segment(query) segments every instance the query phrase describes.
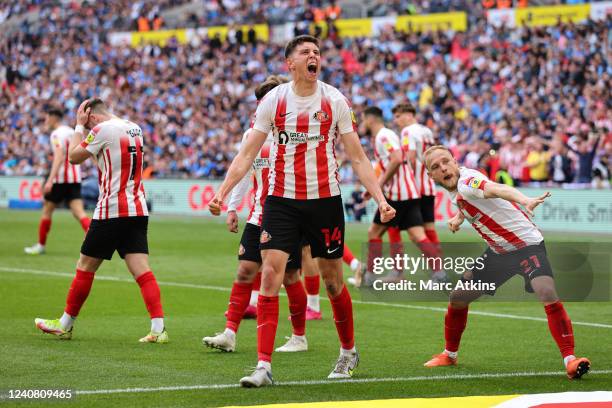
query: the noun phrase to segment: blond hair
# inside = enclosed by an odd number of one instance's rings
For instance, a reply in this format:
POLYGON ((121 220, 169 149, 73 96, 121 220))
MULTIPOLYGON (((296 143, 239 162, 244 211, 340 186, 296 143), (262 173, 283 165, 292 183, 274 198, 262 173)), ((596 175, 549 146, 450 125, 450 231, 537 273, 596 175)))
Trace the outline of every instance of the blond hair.
POLYGON ((441 145, 434 145, 428 148, 427 148, 423 154, 423 158, 426 168, 429 169, 428 162, 428 157, 434 152, 440 150, 448 152, 449 155, 454 158, 454 156, 450 149, 445 146, 441 145))

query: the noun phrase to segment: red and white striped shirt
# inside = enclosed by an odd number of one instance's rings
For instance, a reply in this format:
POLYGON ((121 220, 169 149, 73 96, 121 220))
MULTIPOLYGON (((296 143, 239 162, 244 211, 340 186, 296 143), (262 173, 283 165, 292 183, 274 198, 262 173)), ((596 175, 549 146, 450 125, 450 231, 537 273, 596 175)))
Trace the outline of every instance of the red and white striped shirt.
POLYGON ((435 142, 432 131, 427 127, 416 123, 402 129, 401 134, 402 147, 406 152, 413 151, 416 153, 416 161, 414 170, 416 183, 421 196, 436 196, 435 184, 428 174, 423 159, 425 150, 429 147, 434 145, 435 142))
POLYGON ((356 130, 356 121, 347 99, 335 88, 318 80, 316 93, 307 97, 300 97, 293 92, 293 82, 279 85, 268 93, 258 106, 253 128, 264 133, 272 131, 274 140, 271 152, 271 160, 273 167, 270 172, 269 194, 274 196, 302 200, 324 198, 340 195, 338 168, 335 155, 335 144, 338 136, 356 130))
POLYGON ((68 152, 70 141, 74 133, 73 129, 64 125, 60 125, 50 134, 50 142, 54 149, 60 149, 64 157, 63 162, 60 166, 57 174, 53 181, 56 184, 81 183, 81 174, 80 165, 73 165, 69 163, 68 152))
POLYGON ((478 171, 461 167, 457 191, 450 192, 451 198, 466 218, 494 252, 499 253, 510 252, 531 245, 536 245, 543 241, 543 236, 536 226, 520 208, 517 204, 500 198, 484 198, 484 187, 489 181, 487 177, 478 171))
POLYGON ((98 124, 80 145, 96 157, 98 168, 99 195, 97 207, 94 212, 93 219, 107 219, 120 217, 143 216, 148 216, 148 212, 142 180, 144 144, 142 131, 139 126, 129 121, 116 118, 98 124))
POLYGON ((394 201, 403 201, 420 198, 420 195, 415 182, 414 175, 410 166, 405 159, 405 152, 401 149, 400 140, 396 133, 387 128, 383 127, 375 136, 375 155, 384 173, 390 163, 390 156, 392 152, 399 151, 403 160, 396 172, 385 187, 385 194, 388 199, 394 201))
MULTIPOLYGON (((272 166, 270 159, 270 151, 273 140, 271 132, 253 163, 252 167, 253 171, 245 176, 236 186, 232 191, 228 206, 228 211, 235 211, 237 207, 243 199, 251 184, 251 179, 253 179, 254 196, 247 222, 257 226, 261 226, 263 211, 263 207, 268 193, 270 170, 272 166)), ((249 131, 247 130, 243 136, 242 143, 245 143, 249 131)))

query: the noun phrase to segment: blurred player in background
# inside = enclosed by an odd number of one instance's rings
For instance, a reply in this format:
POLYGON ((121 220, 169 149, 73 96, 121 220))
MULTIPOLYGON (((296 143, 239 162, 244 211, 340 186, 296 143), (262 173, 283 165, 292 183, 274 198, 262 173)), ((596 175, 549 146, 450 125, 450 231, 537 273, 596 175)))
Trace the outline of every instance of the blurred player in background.
POLYGON ((45 128, 51 133, 50 142, 53 149, 53 160, 50 172, 43 186, 44 199, 41 218, 39 225, 39 235, 38 242, 32 246, 24 248, 25 253, 35 255, 44 254, 47 239, 52 223, 52 215, 57 206, 65 201, 73 215, 86 233, 90 224, 90 219, 86 215, 81 197, 81 172, 79 164, 69 164, 68 153, 68 147, 74 132, 72 128, 62 124, 63 112, 59 107, 49 107, 46 113, 45 128))
MULTIPOLYGON (((367 272, 372 272, 373 259, 382 256, 382 237, 390 226, 407 231, 411 241, 415 243, 426 257, 439 257, 438 253, 425 233, 420 207, 420 193, 415 182, 414 175, 410 165, 406 162, 405 153, 402 149, 399 136, 390 129, 384 126, 382 109, 375 107, 368 107, 364 113, 364 124, 374 140, 375 150, 375 155, 383 172, 378 181, 380 186, 385 189, 388 199, 397 212, 396 217, 389 222, 382 221, 378 212, 375 215, 372 223, 368 231, 368 244, 369 250, 367 268, 367 272)), ((439 275, 446 276, 444 271, 434 271, 433 279, 438 279, 439 275)), ((398 275, 391 277, 399 280, 402 272, 397 270, 398 275)), ((373 275, 368 275, 369 280, 373 275)))
MULTIPOLYGON (((230 296, 225 330, 213 336, 203 338, 203 342, 206 346, 228 352, 234 351, 236 346, 236 334, 252 297, 253 283, 260 270, 262 262, 260 247, 261 225, 264 205, 267 198, 271 165, 270 150, 272 143, 272 136, 270 133, 253 163, 251 172, 246 174, 240 182, 233 188, 229 202, 226 222, 229 230, 238 233, 238 218, 236 209, 251 185, 251 179, 254 179, 254 200, 241 239, 238 252, 239 266, 230 296)), ((275 350, 281 352, 290 352, 307 351, 308 346, 305 334, 306 304, 306 294, 298 272, 301 265, 301 242, 297 241, 287 263, 287 270, 283 281, 288 297, 293 333, 285 345, 275 350)), ((288 81, 284 77, 272 75, 256 88, 255 95, 258 102, 270 91, 279 85, 288 81)), ((242 145, 248 140, 250 129, 244 133, 242 145)))
POLYGON ((144 142, 142 130, 137 124, 113 115, 101 99, 91 99, 83 102, 78 109, 76 127, 68 149, 70 163, 79 164, 91 157, 95 160, 99 170, 99 198, 92 222, 82 245, 75 276, 67 296, 65 312, 60 319, 51 320, 36 318, 35 323, 40 330, 57 336, 62 339, 72 339, 73 324, 89 294, 96 272, 104 260, 110 260, 116 250, 124 261, 138 284, 151 319, 151 331, 138 341, 145 343, 168 343, 168 335, 165 329, 160 290, 148 262, 148 242, 147 238, 148 212, 142 178, 144 155, 144 142), (92 129, 84 140, 85 128, 92 129))
POLYGON ((466 218, 489 246, 482 256, 484 267, 465 273, 461 280, 494 284, 496 288, 489 291, 467 290, 453 290, 450 295, 450 301, 445 319, 445 350, 425 363, 426 367, 457 365, 457 354, 462 334, 466 326, 469 304, 484 294, 494 295, 498 288, 515 275, 524 277, 526 291, 534 293, 544 305, 550 331, 561 353, 568 377, 572 379, 579 378, 588 372, 591 363, 585 358, 576 358, 574 354, 574 337, 571 321, 557 295, 551 267, 547 255, 543 236, 528 216, 518 205, 522 205, 531 216, 536 207, 549 197, 550 193, 534 198, 527 197, 515 188, 493 182, 479 171, 459 166, 449 150, 442 146, 433 146, 425 152, 424 157, 428 171, 434 181, 449 191, 452 200, 459 209, 458 213, 448 221, 449 228, 454 234, 466 218))
POLYGON ((342 261, 344 238, 344 214, 338 179, 338 168, 334 149, 337 135, 340 135, 355 172, 376 200, 384 221, 393 218, 395 211, 386 201, 377 183, 370 163, 362 149, 356 131, 356 120, 347 100, 337 89, 317 80, 321 69, 319 43, 315 37, 299 35, 288 43, 285 50, 285 59, 293 80, 274 89, 262 100, 257 109, 255 122, 247 140, 234 160, 223 183, 208 206, 212 214, 219 215, 226 195, 247 172, 271 131, 274 135, 273 156, 274 167, 271 171, 269 193, 264 208, 260 241, 263 261, 261 289, 258 302, 258 366, 252 374, 241 379, 240 384, 245 387, 258 387, 272 384, 271 358, 278 321, 278 294, 285 272, 286 263, 295 243, 305 237, 311 248, 311 253, 325 282, 341 344, 340 355, 328 378, 350 378, 359 361, 355 347, 351 296, 342 279, 342 261))

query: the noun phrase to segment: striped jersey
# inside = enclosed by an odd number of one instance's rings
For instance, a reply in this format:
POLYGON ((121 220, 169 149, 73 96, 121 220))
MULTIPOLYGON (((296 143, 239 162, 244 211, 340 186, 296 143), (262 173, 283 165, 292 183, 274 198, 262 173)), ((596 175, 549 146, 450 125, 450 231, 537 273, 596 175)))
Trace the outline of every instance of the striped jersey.
POLYGON ((142 129, 134 123, 118 118, 114 118, 99 124, 93 128, 81 145, 96 158, 98 168, 99 196, 97 206, 93 214, 93 219, 105 219, 136 216, 148 216, 148 212, 142 180, 144 144, 142 129))
POLYGON ((305 97, 297 96, 293 90, 293 82, 279 85, 270 91, 263 99, 257 109, 253 128, 266 134, 272 131, 273 141, 269 160, 274 164, 270 171, 269 194, 274 196, 302 200, 323 198, 340 195, 338 166, 335 155, 335 146, 338 135, 356 131, 356 120, 348 100, 335 88, 318 80, 315 94, 305 97))
POLYGON ((70 142, 74 134, 74 130, 66 125, 60 125, 51 133, 50 138, 51 145, 54 149, 60 149, 64 157, 57 174, 53 181, 56 184, 81 183, 81 174, 80 165, 73 165, 69 163, 69 158, 68 151, 70 142))
POLYGON ((474 228, 488 244, 495 253, 507 253, 527 246, 539 244, 543 240, 543 236, 534 223, 530 220, 525 212, 515 203, 499 198, 484 198, 484 188, 489 179, 479 171, 461 167, 457 190, 450 193, 452 200, 474 228))
POLYGON ((389 164, 391 154, 395 151, 399 151, 402 157, 402 162, 393 176, 387 183, 385 187, 385 195, 389 200, 396 201, 402 201, 420 198, 420 196, 414 180, 414 175, 410 166, 406 161, 405 154, 401 147, 399 138, 396 133, 389 129, 383 126, 375 136, 375 156, 383 172, 385 172, 389 164))
MULTIPOLYGON (((263 211, 265 200, 268 194, 269 180, 271 166, 270 155, 270 151, 273 139, 271 132, 266 141, 259 152, 252 165, 252 171, 245 176, 232 191, 228 206, 228 211, 235 211, 237 207, 243 199, 251 184, 251 180, 253 180, 253 188, 254 194, 247 222, 257 226, 261 226, 263 211)), ((243 136, 242 143, 245 143, 249 131, 247 130, 243 136)))
POLYGON ((427 127, 416 123, 404 128, 401 133, 402 148, 406 151, 414 151, 416 154, 416 160, 414 172, 417 186, 421 196, 436 196, 435 184, 428 174, 426 170, 425 164, 423 159, 425 150, 436 143, 435 142, 432 131, 427 127))

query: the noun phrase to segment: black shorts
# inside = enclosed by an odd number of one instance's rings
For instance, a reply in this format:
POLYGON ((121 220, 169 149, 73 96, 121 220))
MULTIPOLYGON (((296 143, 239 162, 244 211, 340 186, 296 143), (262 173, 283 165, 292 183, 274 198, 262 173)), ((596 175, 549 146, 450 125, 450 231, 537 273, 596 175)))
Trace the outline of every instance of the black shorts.
POLYGON ((421 211, 422 219, 424 223, 431 223, 435 222, 435 196, 422 196, 420 199, 420 207, 421 211))
POLYGON ((122 259, 126 254, 135 253, 140 253, 149 254, 147 237, 148 221, 148 216, 140 216, 136 217, 124 217, 101 220, 93 219, 81 248, 81 254, 95 258, 110 260, 116 249, 122 259))
POLYGON ((44 199, 51 202, 58 204, 64 201, 69 202, 75 199, 81 199, 81 183, 54 183, 51 191, 44 195, 44 199))
POLYGON ((420 199, 410 199, 412 200, 396 201, 389 200, 388 203, 396 210, 396 214, 394 218, 386 223, 381 222, 379 209, 376 211, 373 222, 379 225, 384 225, 390 227, 397 227, 401 230, 406 230, 409 228, 423 225, 423 219, 421 214, 420 199))
MULTIPOLYGON (((525 282, 525 290, 530 293, 534 293, 530 281, 539 276, 553 276, 552 269, 548 259, 544 241, 537 245, 532 245, 510 252, 503 254, 497 254, 488 247, 482 256, 484 266, 479 269, 473 269, 471 273, 472 280, 479 281, 483 283, 495 283, 495 290, 484 291, 489 295, 494 295, 497 289, 514 276, 519 275, 523 277, 525 282)), ((461 281, 468 281, 465 273, 461 281)))
MULTIPOLYGON (((260 246, 261 227, 255 225, 247 222, 246 224, 241 237, 238 254, 238 259, 255 262, 261 264, 262 262, 260 246)), ((286 269, 301 269, 301 245, 296 245, 294 249, 290 254, 287 264, 286 269)))
POLYGON ((337 259, 343 256, 345 222, 342 201, 340 196, 326 198, 305 200, 297 200, 272 196, 268 196, 265 203, 263 215, 262 229, 260 244, 260 249, 277 249, 291 254, 295 245, 300 245, 302 238, 310 245, 313 259, 319 257, 330 259, 337 259))

